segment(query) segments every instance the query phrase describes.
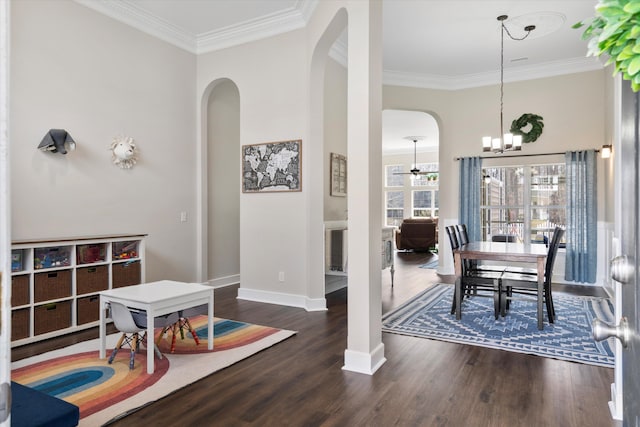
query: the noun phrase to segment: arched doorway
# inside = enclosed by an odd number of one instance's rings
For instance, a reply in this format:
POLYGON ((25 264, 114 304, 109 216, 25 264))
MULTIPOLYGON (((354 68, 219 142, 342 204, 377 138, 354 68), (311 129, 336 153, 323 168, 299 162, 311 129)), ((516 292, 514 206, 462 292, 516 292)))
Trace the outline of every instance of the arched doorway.
POLYGON ((205 281, 215 286, 222 286, 240 282, 240 260, 240 140, 240 100, 238 88, 231 80, 221 79, 212 83, 203 101, 204 112, 203 116, 205 135, 204 141, 206 158, 204 172, 205 189, 204 218, 206 240, 203 245, 206 253, 204 257, 206 269, 205 281))

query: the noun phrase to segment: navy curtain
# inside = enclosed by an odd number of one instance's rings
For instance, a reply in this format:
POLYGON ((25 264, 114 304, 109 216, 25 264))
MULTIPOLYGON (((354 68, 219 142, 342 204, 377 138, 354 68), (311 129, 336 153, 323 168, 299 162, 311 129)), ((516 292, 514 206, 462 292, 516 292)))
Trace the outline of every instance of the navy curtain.
POLYGON ((481 227, 480 214, 482 159, 479 157, 467 157, 460 159, 459 200, 459 222, 466 225, 470 241, 477 241, 481 240, 481 227))
POLYGON ((584 151, 566 152, 567 206, 566 252, 565 269, 565 280, 580 282, 595 283, 596 279, 597 257, 597 214, 596 175, 596 154, 594 149, 584 151))

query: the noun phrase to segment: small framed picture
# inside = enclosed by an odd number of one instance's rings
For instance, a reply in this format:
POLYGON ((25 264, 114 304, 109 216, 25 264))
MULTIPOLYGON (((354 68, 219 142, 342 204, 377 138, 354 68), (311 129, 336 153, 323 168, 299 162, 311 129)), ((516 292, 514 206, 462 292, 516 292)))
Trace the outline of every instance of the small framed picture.
POLYGON ((347 161, 346 156, 334 153, 331 153, 330 162, 330 196, 345 197, 347 194, 347 161))

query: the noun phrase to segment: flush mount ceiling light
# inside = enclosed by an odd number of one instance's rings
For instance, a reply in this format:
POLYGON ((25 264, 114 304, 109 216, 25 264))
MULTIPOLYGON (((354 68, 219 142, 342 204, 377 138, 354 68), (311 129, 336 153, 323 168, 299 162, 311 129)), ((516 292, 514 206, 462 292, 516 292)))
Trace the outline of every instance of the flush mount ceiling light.
POLYGON ((501 15, 496 18, 501 23, 500 77, 500 134, 503 137, 496 137, 486 136, 482 138, 483 152, 492 151, 496 153, 502 153, 505 151, 520 150, 522 145, 522 136, 509 133, 504 133, 503 118, 504 79, 504 37, 506 33, 510 39, 518 41, 524 40, 536 28, 535 25, 528 25, 523 28, 526 33, 522 38, 513 37, 503 22, 509 17, 506 15, 501 15))

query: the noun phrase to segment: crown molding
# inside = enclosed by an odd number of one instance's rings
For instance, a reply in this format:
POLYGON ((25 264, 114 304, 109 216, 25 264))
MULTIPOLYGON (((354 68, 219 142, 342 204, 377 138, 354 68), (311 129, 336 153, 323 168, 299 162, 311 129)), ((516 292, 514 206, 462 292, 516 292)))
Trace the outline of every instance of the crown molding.
MULTIPOLYGON (((87 7, 194 54, 206 53, 273 36, 305 27, 320 0, 298 0, 294 6, 285 10, 210 32, 196 35, 170 23, 138 7, 133 0, 73 0, 77 3, 87 7)), ((457 90, 499 84, 499 72, 493 72, 465 75, 455 77, 414 73, 390 70, 383 70, 383 84, 445 90, 457 90)), ((566 60, 549 62, 528 67, 519 67, 505 70, 504 82, 513 82, 595 70, 605 68, 598 58, 590 57, 583 57, 566 60)), ((347 67, 348 48, 346 38, 341 36, 331 48, 329 55, 341 65, 347 67)))
MULTIPOLYGON (((414 87, 445 90, 457 90, 499 84, 500 80, 499 72, 493 72, 472 74, 455 77, 402 72, 390 70, 383 70, 383 84, 388 85, 414 87)), ((603 65, 598 58, 590 57, 582 57, 565 60, 548 62, 526 67, 521 67, 509 69, 505 69, 504 82, 510 82, 522 81, 603 69, 603 65)))
POLYGON ((74 0, 80 4, 192 53, 197 54, 209 52, 269 37, 305 27, 317 5, 319 0, 298 0, 294 6, 286 10, 243 22, 214 31, 200 34, 193 34, 160 18, 140 8, 131 0, 114 1, 110 0, 74 0))
POLYGON ((196 43, 196 53, 198 54, 210 52, 237 45, 270 37, 305 27, 307 23, 307 21, 298 7, 299 3, 295 7, 255 19, 243 22, 216 30, 198 35, 196 43))

